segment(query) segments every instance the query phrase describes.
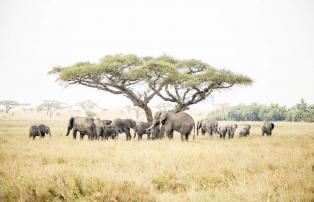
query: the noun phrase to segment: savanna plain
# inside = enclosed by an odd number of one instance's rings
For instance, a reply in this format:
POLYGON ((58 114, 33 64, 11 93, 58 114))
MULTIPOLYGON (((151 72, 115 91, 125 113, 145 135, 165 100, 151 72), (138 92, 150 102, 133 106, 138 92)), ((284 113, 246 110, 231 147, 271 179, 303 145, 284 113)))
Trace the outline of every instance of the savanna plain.
MULTIPOLYGON (((145 135, 142 141, 135 139, 125 141, 125 135, 121 133, 118 140, 99 141, 73 140, 71 136, 65 136, 68 121, 56 120, 49 120, 37 121, 48 124, 52 131, 52 137, 46 136, 43 140, 37 137, 34 141, 28 137, 28 128, 34 122, 27 120, 0 120, 0 201, 139 201, 284 201, 314 201, 314 123, 304 123, 275 122, 275 128, 271 137, 261 136, 260 128, 261 122, 251 122, 252 127, 250 136, 246 138, 239 138, 237 129, 235 139, 220 140, 218 135, 208 136, 199 135, 187 142, 181 142, 178 133, 173 140, 166 139, 153 141, 147 141, 145 135)), ((245 122, 238 122, 240 128, 245 122)))

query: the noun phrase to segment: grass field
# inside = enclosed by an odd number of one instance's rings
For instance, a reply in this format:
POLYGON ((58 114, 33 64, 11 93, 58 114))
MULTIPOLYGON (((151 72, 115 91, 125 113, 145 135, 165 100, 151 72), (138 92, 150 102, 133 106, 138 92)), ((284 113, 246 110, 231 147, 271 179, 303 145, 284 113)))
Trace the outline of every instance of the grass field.
POLYGON ((260 123, 252 123, 252 135, 247 138, 239 138, 238 134, 233 140, 220 140, 217 135, 213 137, 199 136, 187 143, 180 141, 177 133, 174 140, 144 141, 133 140, 129 142, 125 142, 125 136, 121 135, 118 141, 75 141, 70 137, 65 137, 67 121, 42 121, 51 126, 53 137, 49 138, 32 140, 28 138, 28 130, 31 121, 6 120, 0 122, 0 201, 148 201, 285 201, 314 201, 314 124, 300 123, 276 123, 272 137, 260 137, 260 123))

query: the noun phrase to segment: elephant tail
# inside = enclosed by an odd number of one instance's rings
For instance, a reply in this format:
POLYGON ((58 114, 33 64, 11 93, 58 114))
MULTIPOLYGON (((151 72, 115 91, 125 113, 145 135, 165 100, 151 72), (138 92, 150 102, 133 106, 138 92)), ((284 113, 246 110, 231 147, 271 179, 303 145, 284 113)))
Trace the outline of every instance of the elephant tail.
POLYGON ((74 119, 72 116, 69 121, 68 129, 67 132, 66 136, 68 136, 70 131, 73 127, 74 119))

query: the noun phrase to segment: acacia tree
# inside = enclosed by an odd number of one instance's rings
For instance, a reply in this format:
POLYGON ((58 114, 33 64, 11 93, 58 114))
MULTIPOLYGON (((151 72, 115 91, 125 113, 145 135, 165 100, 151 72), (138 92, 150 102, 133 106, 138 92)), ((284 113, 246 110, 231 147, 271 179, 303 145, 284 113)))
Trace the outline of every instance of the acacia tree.
POLYGON ((142 115, 142 111, 143 112, 141 108, 135 106, 127 105, 126 108, 126 110, 130 112, 133 111, 135 114, 135 118, 137 119, 142 115))
POLYGON ((54 112, 60 109, 65 108, 64 106, 65 104, 59 101, 55 100, 44 100, 42 104, 40 104, 37 108, 38 111, 46 111, 46 113, 50 118, 54 113, 54 112))
POLYGON ((2 100, 1 102, 0 100, 0 105, 4 106, 5 108, 5 112, 8 113, 9 113, 9 111, 17 106, 18 106, 22 105, 16 101, 12 100, 2 100))
POLYGON ((83 109, 87 117, 93 118, 94 117, 97 115, 95 111, 93 110, 97 107, 98 107, 97 103, 94 102, 90 100, 86 100, 86 101, 81 102, 76 105, 80 106, 83 109))
POLYGON ((84 62, 80 62, 70 66, 62 67, 53 67, 50 73, 58 76, 58 79, 64 82, 68 85, 72 85, 76 84, 90 87, 116 94, 126 96, 135 106, 144 110, 148 122, 153 122, 152 111, 148 105, 149 103, 156 95, 165 101, 176 103, 175 112, 187 110, 190 105, 196 104, 203 100, 216 90, 230 88, 235 85, 247 85, 251 84, 252 80, 246 76, 225 70, 216 69, 203 62, 196 60, 178 60, 166 55, 158 57, 139 57, 135 55, 110 55, 106 56, 97 63, 84 62))

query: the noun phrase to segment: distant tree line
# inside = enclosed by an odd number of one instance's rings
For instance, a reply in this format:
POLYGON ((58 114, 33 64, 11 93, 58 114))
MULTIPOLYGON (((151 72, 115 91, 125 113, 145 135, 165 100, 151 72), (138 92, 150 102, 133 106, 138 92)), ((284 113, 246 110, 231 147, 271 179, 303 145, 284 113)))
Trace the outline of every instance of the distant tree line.
POLYGON ((273 104, 267 105, 255 103, 249 104, 242 104, 234 106, 230 106, 226 104, 221 105, 215 110, 210 112, 208 115, 209 118, 215 118, 218 120, 246 121, 281 121, 304 122, 314 122, 314 104, 310 105, 311 104, 306 103, 304 99, 301 99, 301 101, 295 105, 289 108, 282 106, 278 104, 273 104))

